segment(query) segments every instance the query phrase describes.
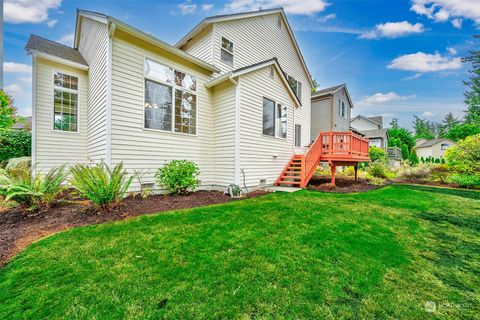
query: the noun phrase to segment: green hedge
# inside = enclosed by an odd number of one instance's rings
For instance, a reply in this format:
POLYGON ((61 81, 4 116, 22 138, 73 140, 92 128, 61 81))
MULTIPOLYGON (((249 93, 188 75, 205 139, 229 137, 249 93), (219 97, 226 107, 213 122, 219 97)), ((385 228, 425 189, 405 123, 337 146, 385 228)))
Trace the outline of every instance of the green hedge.
POLYGON ((20 130, 10 130, 6 131, 0 132, 0 162, 3 162, 11 158, 14 158, 26 156, 31 156, 31 133, 26 131, 20 130))

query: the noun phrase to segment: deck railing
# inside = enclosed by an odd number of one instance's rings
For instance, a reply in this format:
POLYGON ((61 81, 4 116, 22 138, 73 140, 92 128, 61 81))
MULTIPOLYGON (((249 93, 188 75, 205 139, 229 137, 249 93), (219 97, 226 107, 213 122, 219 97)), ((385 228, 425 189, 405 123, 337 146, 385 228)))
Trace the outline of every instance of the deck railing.
POLYGON ((305 187, 308 182, 312 176, 319 163, 321 159, 322 151, 322 139, 320 134, 310 146, 306 153, 304 155, 302 159, 302 167, 306 169, 302 173, 302 180, 301 187, 305 187))
POLYGON ((321 156, 322 160, 335 160, 346 161, 351 160, 362 161, 369 161, 369 144, 368 140, 352 132, 323 132, 320 134, 321 140, 321 156))
POLYGON ((384 149, 386 150, 388 159, 397 160, 402 160, 402 156, 400 148, 396 147, 388 147, 384 149))

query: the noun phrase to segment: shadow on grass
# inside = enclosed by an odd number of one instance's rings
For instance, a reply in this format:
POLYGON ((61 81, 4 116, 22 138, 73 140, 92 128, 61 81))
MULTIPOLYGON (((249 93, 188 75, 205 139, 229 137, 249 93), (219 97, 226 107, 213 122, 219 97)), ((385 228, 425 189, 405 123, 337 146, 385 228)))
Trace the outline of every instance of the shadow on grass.
POLYGON ((456 189, 436 187, 422 186, 412 185, 408 185, 404 187, 414 190, 422 191, 427 192, 457 196, 471 199, 480 200, 480 191, 470 190, 456 189))

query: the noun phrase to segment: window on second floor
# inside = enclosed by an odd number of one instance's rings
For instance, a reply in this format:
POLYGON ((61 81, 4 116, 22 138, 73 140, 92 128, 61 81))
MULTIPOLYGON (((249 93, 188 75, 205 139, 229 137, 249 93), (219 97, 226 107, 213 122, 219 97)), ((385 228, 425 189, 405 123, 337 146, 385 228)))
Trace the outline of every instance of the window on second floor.
POLYGON ((285 73, 285 75, 287 78, 287 80, 291 88, 300 101, 301 101, 302 93, 302 83, 297 80, 292 76, 285 73))
POLYGON ((227 64, 231 66, 233 66, 233 60, 234 58, 233 53, 234 55, 233 48, 233 42, 223 37, 222 38, 221 56, 221 60, 227 64))
POLYGON ((339 116, 344 117, 342 118, 347 118, 347 113, 346 106, 345 102, 341 99, 337 100, 339 101, 339 116))
POLYGON ((78 132, 78 79, 79 78, 58 72, 54 73, 54 111, 53 128, 55 131, 78 132))

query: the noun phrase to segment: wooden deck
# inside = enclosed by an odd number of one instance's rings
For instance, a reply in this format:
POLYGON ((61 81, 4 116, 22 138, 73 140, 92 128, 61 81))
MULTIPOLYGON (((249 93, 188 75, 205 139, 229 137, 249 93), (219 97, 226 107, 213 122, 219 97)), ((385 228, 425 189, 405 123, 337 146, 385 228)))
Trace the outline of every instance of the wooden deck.
POLYGON ((369 162, 369 147, 368 140, 351 132, 321 132, 309 147, 306 153, 293 155, 277 179, 274 185, 282 185, 297 186, 302 188, 306 187, 320 162, 328 162, 331 168, 332 174, 332 183, 335 184, 335 178, 336 166, 354 166, 356 173, 359 162, 369 162))

